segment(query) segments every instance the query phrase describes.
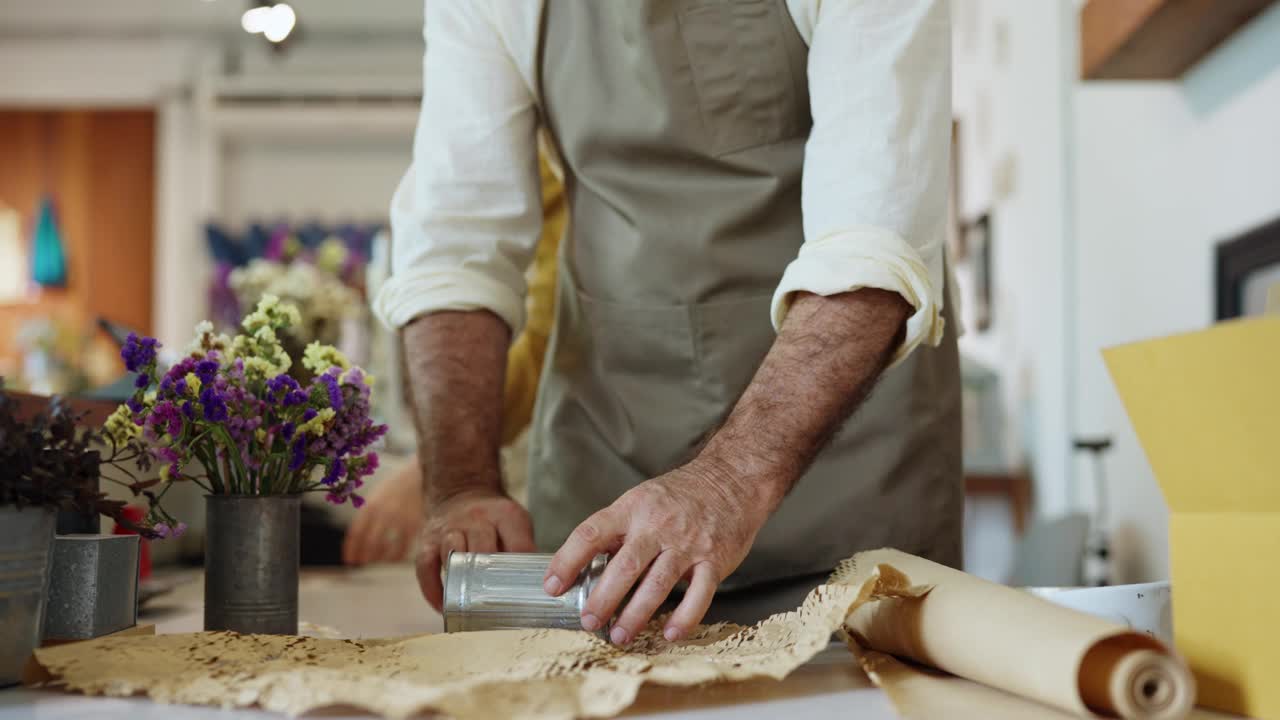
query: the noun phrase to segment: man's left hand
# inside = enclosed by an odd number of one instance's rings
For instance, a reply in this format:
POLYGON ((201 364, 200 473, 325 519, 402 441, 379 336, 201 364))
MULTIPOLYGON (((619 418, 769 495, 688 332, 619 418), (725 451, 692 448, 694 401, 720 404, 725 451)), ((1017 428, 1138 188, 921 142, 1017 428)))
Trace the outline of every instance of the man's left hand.
POLYGON ((664 636, 671 642, 687 635, 705 615, 719 583, 743 562, 770 509, 733 485, 730 474, 714 470, 710 463, 696 461, 634 487, 605 509, 595 513, 575 529, 551 561, 543 586, 550 595, 557 596, 569 588, 594 556, 601 553, 613 553, 603 575, 591 593, 582 614, 583 628, 594 632, 608 622, 633 586, 635 591, 614 622, 609 638, 620 646, 633 640, 681 579, 689 579, 687 592, 664 626, 664 636))

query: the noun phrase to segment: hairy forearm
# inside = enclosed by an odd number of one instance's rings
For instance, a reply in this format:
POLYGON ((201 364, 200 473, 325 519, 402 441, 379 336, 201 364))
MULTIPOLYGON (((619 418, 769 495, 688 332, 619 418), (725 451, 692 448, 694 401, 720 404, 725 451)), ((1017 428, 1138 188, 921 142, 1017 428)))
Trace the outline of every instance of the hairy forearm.
POLYGON ((425 499, 431 504, 469 490, 501 490, 499 455, 501 443, 503 387, 510 330, 500 318, 486 311, 432 313, 416 319, 402 329, 402 344, 415 419, 425 499))
POLYGON ((842 424, 862 402, 900 343, 911 308, 898 294, 874 289, 864 289, 828 297, 804 293, 796 297, 773 346, 726 421, 700 452, 697 461, 732 485, 735 491, 752 493, 762 498, 765 511, 773 511, 842 424))

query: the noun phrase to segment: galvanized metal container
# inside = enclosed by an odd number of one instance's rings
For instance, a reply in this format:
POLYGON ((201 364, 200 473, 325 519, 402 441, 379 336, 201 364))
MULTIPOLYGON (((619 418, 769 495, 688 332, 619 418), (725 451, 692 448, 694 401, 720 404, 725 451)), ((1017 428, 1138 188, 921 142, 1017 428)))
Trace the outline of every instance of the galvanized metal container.
POLYGON ((551 597, 543 590, 543 580, 552 556, 548 554, 454 552, 450 554, 445 573, 443 613, 446 632, 530 628, 582 629, 580 617, 590 591, 600 579, 608 559, 606 555, 596 556, 568 591, 557 597, 551 597))
POLYGON ((41 640, 57 514, 52 510, 30 507, 20 509, 0 506, 0 687, 16 684, 21 680, 23 666, 41 640))
POLYGON ((205 586, 204 626, 206 630, 231 630, 243 633, 292 635, 298 632, 298 589, 300 542, 300 496, 243 496, 209 495, 206 506, 205 586))
POLYGON ((129 628, 136 624, 138 603, 139 535, 76 534, 72 535, 56 535, 44 630, 44 639, 61 641, 90 639, 129 628))

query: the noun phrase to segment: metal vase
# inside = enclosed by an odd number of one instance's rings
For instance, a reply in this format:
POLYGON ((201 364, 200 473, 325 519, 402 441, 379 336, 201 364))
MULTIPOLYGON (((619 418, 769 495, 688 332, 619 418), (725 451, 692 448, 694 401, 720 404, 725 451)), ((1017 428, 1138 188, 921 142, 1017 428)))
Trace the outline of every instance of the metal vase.
POLYGON ((44 629, 45 641, 87 640, 133 627, 136 623, 138 607, 139 535, 59 534, 55 537, 44 629))
POLYGON ((206 630, 230 630, 242 633, 293 635, 298 631, 298 585, 300 542, 300 514, 301 498, 297 496, 257 496, 209 495, 206 504, 205 585, 204 626, 206 630))
POLYGON ((20 683, 23 666, 41 640, 57 514, 53 510, 31 507, 20 509, 0 506, 0 687, 20 683))

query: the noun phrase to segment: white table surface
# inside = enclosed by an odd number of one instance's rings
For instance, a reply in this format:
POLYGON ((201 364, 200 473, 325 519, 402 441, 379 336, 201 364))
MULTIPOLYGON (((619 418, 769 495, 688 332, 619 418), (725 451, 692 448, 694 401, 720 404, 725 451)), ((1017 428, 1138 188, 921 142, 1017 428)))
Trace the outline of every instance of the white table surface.
MULTIPOLYGON (((709 720, 723 718, 855 718, 862 720, 894 720, 897 716, 883 692, 875 688, 854 664, 847 650, 835 644, 781 682, 768 680, 685 689, 646 686, 626 716, 661 718, 665 720, 709 720)), ((352 570, 306 571, 299 588, 300 621, 335 630, 348 637, 390 637, 442 631, 442 618, 420 597, 412 569, 405 564, 352 570)), ((57 692, 16 688, 0 691, 0 720, 64 720, 98 718, 105 720, 278 720, 282 715, 262 711, 162 705, 140 698, 123 699, 87 697, 57 692)), ((155 624, 159 633, 192 632, 202 629, 201 592, 198 574, 192 574, 191 581, 149 604, 139 622, 155 624)), ((369 716, 336 709, 310 715, 327 718, 363 718, 369 716)))

